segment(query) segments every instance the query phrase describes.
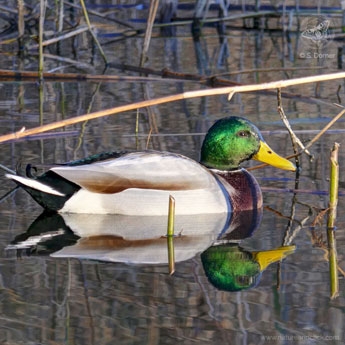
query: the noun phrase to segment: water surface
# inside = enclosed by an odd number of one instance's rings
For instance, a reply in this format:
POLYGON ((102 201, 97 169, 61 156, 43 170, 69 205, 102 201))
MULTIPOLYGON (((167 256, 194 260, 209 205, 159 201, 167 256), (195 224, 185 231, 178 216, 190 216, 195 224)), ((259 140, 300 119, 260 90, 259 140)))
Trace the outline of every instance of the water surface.
MULTIPOLYGON (((283 245, 296 245, 296 250, 279 264, 273 263, 261 274, 253 288, 235 292, 223 291, 211 284, 206 275, 200 255, 212 241, 219 239, 217 227, 193 256, 176 263, 174 275, 170 276, 167 264, 109 262, 87 259, 50 257, 49 254, 77 241, 77 236, 68 232, 57 243, 35 244, 25 250, 7 249, 16 237, 23 236, 42 211, 23 190, 16 190, 0 203, 1 288, 1 316, 0 341, 4 344, 109 344, 115 341, 121 344, 229 343, 242 344, 341 344, 344 340, 344 275, 339 271, 340 292, 336 299, 330 300, 329 266, 327 256, 326 219, 315 225, 316 216, 328 205, 329 152, 334 142, 339 142, 340 188, 336 236, 339 268, 345 269, 344 166, 344 120, 339 120, 311 149, 314 161, 303 155, 297 194, 292 193, 295 188, 295 174, 268 168, 253 171, 263 188, 265 205, 261 224, 249 238, 236 238, 233 243, 250 253, 278 248, 283 245)), ((204 133, 215 120, 228 115, 245 116, 257 124, 273 149, 283 155, 292 154, 290 139, 278 116, 276 95, 269 93, 236 94, 229 103, 226 96, 191 99, 106 117, 61 129, 53 135, 1 144, 0 163, 12 169, 30 163, 43 166, 80 158, 103 151, 148 148, 178 152, 197 160, 204 133), (137 113, 139 121, 138 136, 136 132, 137 113)), ((199 42, 193 42, 189 26, 180 26, 173 38, 163 38, 157 29, 151 42, 148 66, 158 71, 164 68, 185 73, 208 75, 237 72, 241 70, 276 68, 272 70, 232 75, 230 79, 238 83, 255 83, 339 71, 337 58, 310 59, 299 56, 304 47, 299 30, 290 36, 290 45, 281 31, 273 32, 229 28, 221 41, 214 27, 204 27, 199 42)), ((138 81, 104 82, 44 81, 41 86, 35 81, 0 81, 0 133, 5 134, 25 127, 29 128, 54 121, 133 102, 206 87, 195 81, 163 80, 144 82, 138 81)), ((340 111, 333 103, 344 103, 344 84, 341 79, 332 82, 291 87, 283 98, 284 111, 303 142, 307 142, 340 111)), ((103 46, 112 62, 138 66, 143 36, 134 37, 103 46)), ((78 56, 81 62, 89 63, 93 58, 94 64, 84 70, 47 60, 47 69, 60 68, 64 72, 102 73, 103 63, 99 54, 92 55, 90 38, 85 34, 78 56)), ((0 54, 2 68, 17 69, 20 63, 17 57, 9 60, 7 55, 0 54)), ((0 188, 1 196, 7 193, 15 186, 2 175, 0 188)), ((130 18, 145 18, 146 13, 134 8, 126 12, 130 18)), ((342 42, 333 40, 327 48, 329 54, 336 53, 342 42)), ((129 75, 124 71, 109 67, 106 74, 129 75)), ((24 61, 27 70, 35 70, 36 61, 24 61)), ((58 231, 62 229, 60 222, 56 228, 46 225, 46 230, 58 231)), ((66 56, 72 47, 66 42, 66 56)), ((107 25, 103 32, 112 32, 107 25)), ((102 42, 107 40, 99 31, 102 42)))

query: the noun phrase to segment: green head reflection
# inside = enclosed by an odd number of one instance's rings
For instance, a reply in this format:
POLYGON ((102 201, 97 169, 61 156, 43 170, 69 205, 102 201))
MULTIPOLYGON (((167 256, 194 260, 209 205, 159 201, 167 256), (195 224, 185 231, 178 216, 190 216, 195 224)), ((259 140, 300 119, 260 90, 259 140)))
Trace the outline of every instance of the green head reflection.
POLYGON ((209 248, 201 254, 201 258, 205 272, 212 285, 221 290, 230 291, 241 291, 256 286, 259 282, 262 271, 271 263, 281 260, 294 251, 295 246, 281 247, 273 250, 257 252, 252 252, 245 251, 236 244, 229 244, 214 246, 209 248))

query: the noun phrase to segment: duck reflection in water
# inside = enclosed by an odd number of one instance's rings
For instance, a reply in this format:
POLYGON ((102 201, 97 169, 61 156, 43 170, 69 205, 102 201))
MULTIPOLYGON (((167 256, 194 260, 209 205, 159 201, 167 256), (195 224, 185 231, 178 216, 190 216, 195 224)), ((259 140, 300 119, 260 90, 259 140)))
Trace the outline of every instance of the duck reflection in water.
MULTIPOLYGON (((27 232, 16 237, 14 241, 6 248, 10 250, 16 250, 17 254, 25 253, 31 255, 50 255, 57 258, 73 258, 141 265, 168 265, 168 260, 166 231, 167 225, 167 218, 158 216, 153 217, 114 215, 96 215, 44 213, 32 223, 27 232)), ((201 259, 205 273, 210 283, 220 290, 236 291, 253 287, 257 285, 261 277, 261 273, 270 263, 280 260, 294 251, 293 246, 279 248, 262 252, 246 252, 238 244, 241 240, 251 236, 261 223, 262 209, 257 209, 230 214, 177 216, 175 220, 175 229, 178 234, 174 238, 175 263, 190 260, 201 253, 201 259)))
POLYGON ((271 264, 279 261, 283 259, 288 255, 294 252, 296 246, 287 246, 265 251, 248 251, 244 249, 239 245, 240 241, 251 236, 258 229, 261 222, 262 213, 262 209, 249 212, 238 212, 233 215, 233 221, 234 225, 232 231, 226 233, 217 241, 211 246, 201 253, 201 259, 205 273, 210 283, 218 289, 226 291, 239 291, 255 287, 259 283, 263 271, 271 264))
POLYGON ((237 244, 231 243, 216 245, 209 248, 201 254, 201 258, 205 272, 211 284, 220 290, 231 291, 238 291, 248 289, 254 287, 259 283, 262 273, 270 264, 281 260, 290 254, 294 252, 295 248, 294 246, 281 247, 271 250, 256 252, 252 252, 246 251, 237 244))

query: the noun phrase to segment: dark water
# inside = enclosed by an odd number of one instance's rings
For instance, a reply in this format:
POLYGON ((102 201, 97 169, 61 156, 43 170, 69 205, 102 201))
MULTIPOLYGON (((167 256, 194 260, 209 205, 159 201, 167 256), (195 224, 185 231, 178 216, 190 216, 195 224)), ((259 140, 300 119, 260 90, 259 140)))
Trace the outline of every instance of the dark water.
MULTIPOLYGON (((340 344, 344 342, 345 306, 344 291, 345 249, 344 184, 344 120, 340 120, 310 148, 314 161, 303 155, 297 194, 291 193, 295 186, 295 174, 270 168, 252 171, 263 187, 265 205, 261 222, 251 237, 248 224, 238 223, 237 232, 223 232, 226 220, 202 216, 182 220, 178 228, 185 236, 190 230, 190 237, 175 239, 176 265, 174 275, 170 276, 167 261, 166 240, 158 235, 165 231, 165 220, 110 218, 37 220, 42 211, 23 190, 17 190, 3 199, 0 205, 0 241, 1 251, 0 284, 1 313, 0 342, 6 344, 173 344, 179 342, 185 344, 340 344), (279 264, 273 263, 256 277, 252 288, 234 292, 221 290, 210 283, 201 256, 215 242, 219 244, 232 243, 232 249, 250 254, 275 249, 283 245, 295 245, 296 249, 279 264), (314 225, 318 215, 328 204, 329 152, 335 141, 339 143, 340 189, 336 237, 339 271, 339 297, 330 300, 330 277, 327 250, 326 217, 314 225), (78 235, 101 233, 105 235, 99 242, 78 241, 78 235), (49 256, 68 244, 69 258, 49 256), (12 243, 26 240, 30 234, 32 242, 25 248, 17 249, 12 243), (109 235, 122 234, 126 241, 114 241, 109 235), (35 236, 43 234, 47 235, 40 243, 35 236), (155 240, 150 239, 150 231, 155 233, 155 240), (98 261, 109 258, 115 262, 98 261)), ((101 151, 148 148, 179 152, 197 160, 204 133, 215 120, 230 114, 249 118, 259 126, 271 147, 282 155, 292 154, 290 139, 279 118, 276 95, 267 93, 236 94, 230 102, 223 96, 191 99, 138 110, 139 132, 136 137, 136 110, 60 129, 53 135, 1 144, 0 163, 14 170, 19 162, 47 165, 84 157, 101 151)), ((199 42, 193 42, 189 25, 178 26, 175 38, 163 38, 157 29, 150 46, 148 67, 158 71, 167 68, 177 72, 209 75, 256 69, 245 74, 233 74, 228 78, 238 83, 256 83, 339 71, 337 53, 342 41, 331 40, 324 48, 322 59, 300 55, 310 51, 310 43, 301 38, 301 29, 292 34, 289 41, 281 31, 273 32, 227 28, 225 36, 220 40, 214 27, 204 27, 199 42)), ((41 87, 34 81, 0 81, 0 134, 6 134, 24 127, 30 128, 46 123, 141 100, 203 88, 198 82, 163 80, 146 82, 124 80, 120 82, 67 82, 45 81, 41 87)), ((284 110, 301 140, 306 143, 341 110, 334 103, 344 104, 344 80, 335 81, 288 88, 283 98, 284 110)), ((123 28, 107 22, 98 31, 110 62, 138 66, 143 38, 137 35, 108 45, 104 33, 117 33, 123 28)), ((103 62, 99 54, 92 55, 92 43, 86 34, 78 39, 77 61, 88 63, 93 59, 95 64, 80 68, 46 58, 47 71, 57 68, 64 72, 103 73, 103 62)), ((6 45, 0 56, 2 68, 17 69, 20 62, 12 50, 6 45)), ((145 18, 147 11, 133 8, 115 14, 121 18, 145 18)), ((3 196, 15 186, 1 175, 0 191, 3 196)), ((23 63, 26 70, 35 70, 36 59, 26 59, 23 63)), ((106 74, 138 75, 109 67, 106 74)), ((69 43, 65 43, 66 56, 72 51, 69 43)), ((271 19, 271 25, 280 25, 271 19)))

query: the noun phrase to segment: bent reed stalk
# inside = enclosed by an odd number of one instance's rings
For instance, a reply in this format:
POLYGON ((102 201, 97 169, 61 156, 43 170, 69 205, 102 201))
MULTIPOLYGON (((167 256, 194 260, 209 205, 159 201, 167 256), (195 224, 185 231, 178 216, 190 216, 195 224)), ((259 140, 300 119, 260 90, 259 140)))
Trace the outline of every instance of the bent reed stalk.
POLYGON ((228 94, 230 99, 235 93, 250 92, 264 90, 270 90, 311 83, 341 79, 345 78, 345 71, 337 73, 313 76, 284 80, 270 82, 266 83, 247 85, 235 86, 185 92, 183 93, 147 100, 103 110, 88 114, 82 115, 68 119, 55 122, 30 129, 23 128, 16 132, 0 136, 0 142, 6 142, 32 135, 71 125, 90 120, 140 108, 193 98, 222 95, 228 94))

